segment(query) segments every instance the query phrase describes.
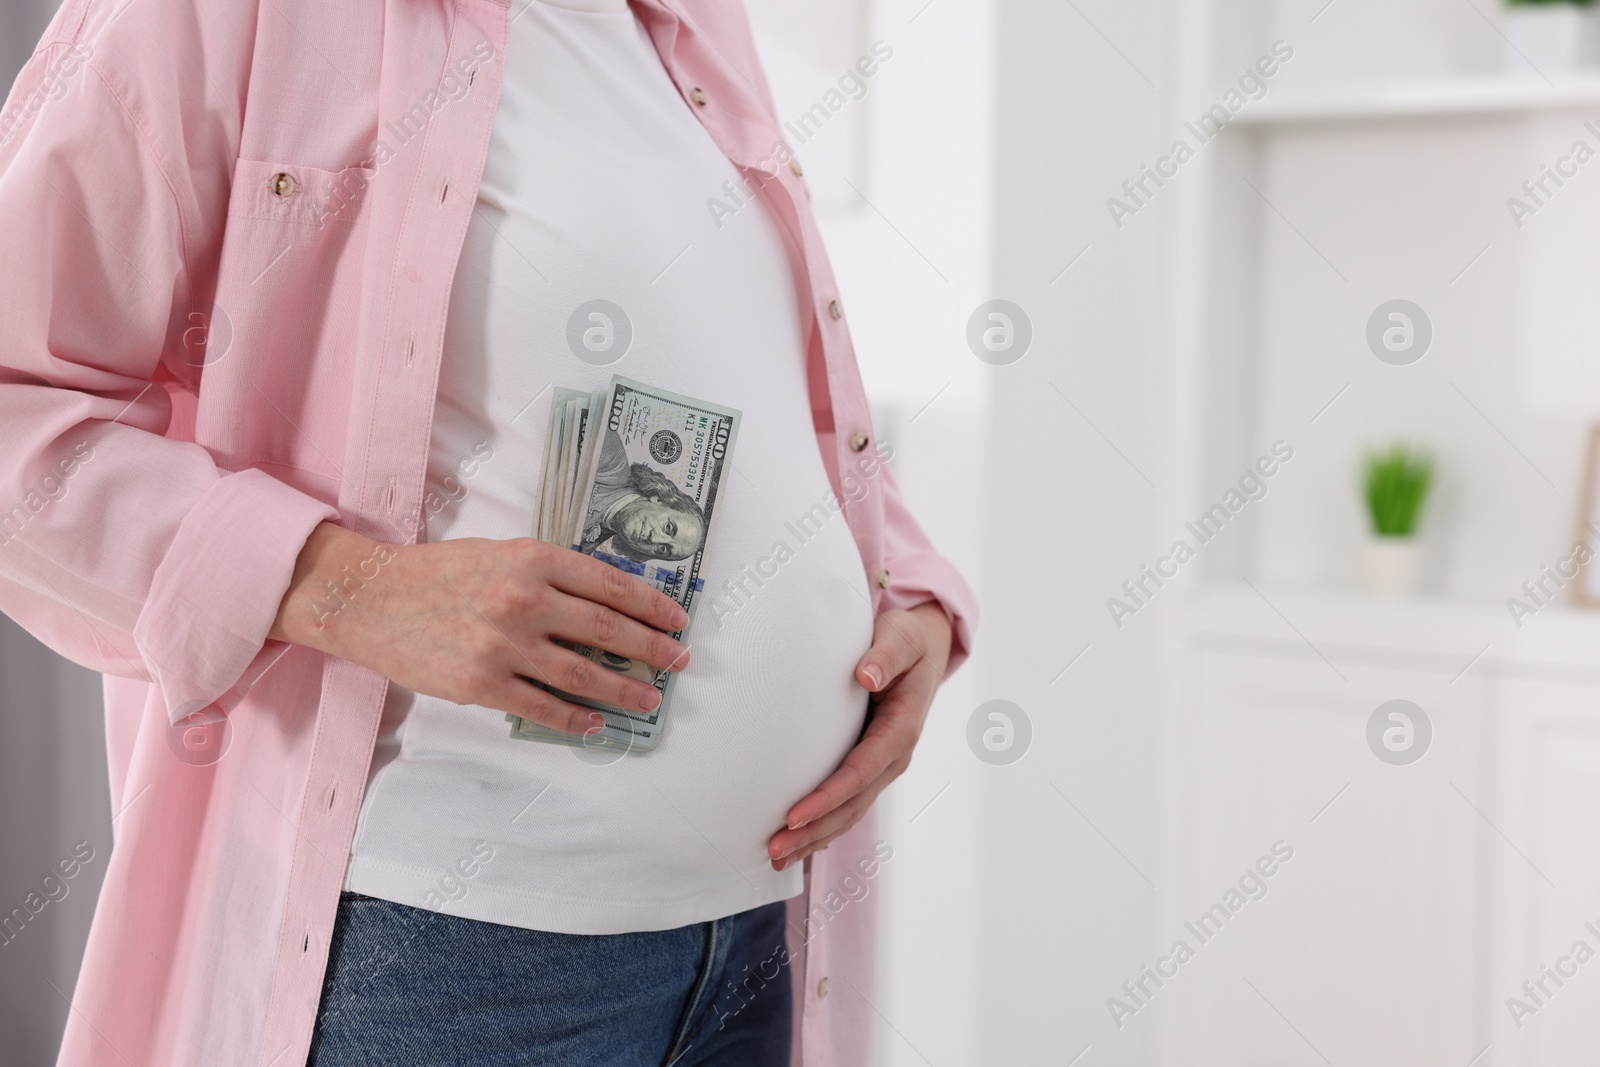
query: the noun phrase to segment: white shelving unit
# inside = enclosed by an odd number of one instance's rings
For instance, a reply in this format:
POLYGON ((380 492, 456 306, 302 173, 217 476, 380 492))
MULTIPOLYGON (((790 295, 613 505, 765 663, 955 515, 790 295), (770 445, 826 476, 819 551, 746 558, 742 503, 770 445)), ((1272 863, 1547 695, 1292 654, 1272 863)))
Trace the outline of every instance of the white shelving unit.
POLYGON ((1514 80, 1504 77, 1437 80, 1333 93, 1270 96, 1242 111, 1234 121, 1243 126, 1265 127, 1311 123, 1433 118, 1455 116, 1498 115, 1600 107, 1600 76, 1587 76, 1549 83, 1539 80, 1514 80))
MULTIPOLYGON (((1560 189, 1520 228, 1505 203, 1578 138, 1600 147, 1584 120, 1600 118, 1600 76, 1546 82, 1450 73, 1406 79, 1351 78, 1348 89, 1297 89, 1289 80, 1248 105, 1159 192, 1169 281, 1160 523, 1177 537, 1278 438, 1296 448, 1264 500, 1251 504, 1185 570, 1186 591, 1158 603, 1163 693, 1158 781, 1159 904, 1152 918, 1151 963, 1278 838, 1298 849, 1267 897, 1249 905, 1157 997, 1151 1062, 1164 1065, 1426 1063, 1558 1067, 1600 1041, 1600 979, 1573 985, 1536 1018, 1513 1027, 1505 1001, 1584 933, 1585 899, 1600 899, 1600 864, 1588 858, 1600 829, 1600 616, 1552 605, 1519 631, 1504 603, 1573 543, 1587 416, 1544 400, 1530 383, 1526 294, 1542 263, 1569 263, 1575 291, 1600 291, 1600 252, 1584 260, 1573 245, 1600 214, 1600 164, 1560 189), (1437 563, 1432 600, 1390 603, 1359 594, 1362 529, 1354 467, 1361 448, 1401 434, 1432 446, 1442 462, 1438 496, 1425 541, 1437 563), (1433 318, 1434 348, 1410 367, 1384 365, 1365 349, 1364 324, 1376 306, 1395 297, 1418 302, 1433 318), (1413 699, 1433 717, 1433 750, 1411 767, 1385 765, 1365 745, 1365 720, 1381 702, 1413 699)), ((1176 4, 1168 94, 1174 134, 1218 99, 1244 54, 1266 50, 1274 6, 1190 0, 1176 4)), ((1295 46, 1311 54, 1318 38, 1307 29, 1295 46)))

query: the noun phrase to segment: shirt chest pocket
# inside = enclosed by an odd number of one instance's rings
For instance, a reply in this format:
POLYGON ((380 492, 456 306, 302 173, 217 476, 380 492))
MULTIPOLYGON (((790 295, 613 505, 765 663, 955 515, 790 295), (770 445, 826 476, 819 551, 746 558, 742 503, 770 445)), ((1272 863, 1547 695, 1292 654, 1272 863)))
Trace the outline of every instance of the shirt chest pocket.
POLYGON ((315 309, 324 308, 332 294, 358 291, 372 183, 378 173, 374 167, 352 167, 330 170, 282 161, 238 159, 235 164, 219 267, 218 302, 231 314, 274 314, 281 329, 285 312, 318 320, 315 309))
POLYGON ((253 219, 304 224, 321 229, 331 226, 352 224, 360 218, 369 184, 376 174, 376 168, 356 166, 333 170, 281 162, 241 159, 236 160, 229 209, 229 219, 253 219))
POLYGON ((237 159, 219 261, 211 347, 204 372, 211 403, 202 405, 197 429, 220 460, 236 465, 273 465, 313 472, 336 484, 342 440, 351 417, 352 362, 357 356, 370 216, 367 205, 376 170, 358 167, 330 170, 281 161, 237 159))

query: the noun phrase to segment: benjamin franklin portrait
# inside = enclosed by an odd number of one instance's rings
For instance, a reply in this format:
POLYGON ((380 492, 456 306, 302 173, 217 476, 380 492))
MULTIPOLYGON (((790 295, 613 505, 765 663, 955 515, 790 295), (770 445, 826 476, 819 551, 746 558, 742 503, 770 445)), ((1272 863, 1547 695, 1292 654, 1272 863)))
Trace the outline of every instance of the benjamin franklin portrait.
POLYGON ((591 555, 598 549, 641 562, 656 560, 683 560, 693 555, 704 542, 706 529, 704 516, 696 502, 664 476, 646 464, 629 462, 621 436, 613 430, 606 430, 582 535, 581 551, 591 555))

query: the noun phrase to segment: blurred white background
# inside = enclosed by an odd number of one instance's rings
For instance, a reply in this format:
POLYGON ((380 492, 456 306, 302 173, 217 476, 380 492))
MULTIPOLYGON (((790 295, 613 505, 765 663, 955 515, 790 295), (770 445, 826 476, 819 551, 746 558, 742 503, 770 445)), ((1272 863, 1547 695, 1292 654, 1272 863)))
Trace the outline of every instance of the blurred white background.
MULTIPOLYGON (((1549 577, 1580 536, 1589 425, 1600 418, 1600 68, 1598 15, 1557 3, 1511 9, 1491 0, 748 0, 782 115, 799 121, 875 43, 893 56, 799 148, 837 268, 878 422, 916 512, 977 587, 985 609, 977 657, 941 693, 916 763, 883 801, 885 927, 878 1062, 889 1067, 987 1065, 1562 1065, 1590 1061, 1600 1035, 1600 812, 1600 620, 1549 577), (1378 588, 1359 476, 1363 451, 1401 439, 1433 454, 1437 482, 1410 548, 1418 578, 1410 592, 1378 588), (974 311, 995 297, 1016 303, 1031 326, 1031 346, 1005 366, 982 362, 966 338, 974 311), (1013 701, 1032 726, 1024 758, 995 766, 969 746, 968 720, 988 700, 1013 701), (1397 356, 1368 344, 1369 318, 1396 299, 1416 305, 1432 340, 1397 356), (1368 737, 1375 710, 1408 700, 1427 721, 1401 755, 1368 737), (1280 441, 1278 460, 1236 509, 1227 494, 1280 441), (1182 540, 1195 552, 1159 583, 1145 575, 1182 540), (1220 502, 1227 523, 1204 542, 1189 526, 1220 502)), ((79 840, 108 844, 97 684, 0 620, 0 910, 79 840)), ((0 1021, 9 1065, 50 1064, 92 907, 94 867, 27 937, 0 949, 0 1021)), ((0 70, 14 71, 43 27, 48 0, 0 0, 0 70)))

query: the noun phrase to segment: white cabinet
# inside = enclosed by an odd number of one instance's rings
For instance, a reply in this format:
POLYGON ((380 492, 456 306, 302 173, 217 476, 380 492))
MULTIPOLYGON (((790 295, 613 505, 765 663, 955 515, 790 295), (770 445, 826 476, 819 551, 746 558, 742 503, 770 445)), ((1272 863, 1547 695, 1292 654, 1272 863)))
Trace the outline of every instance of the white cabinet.
POLYGON ((1154 957, 1186 938, 1196 951, 1125 1025, 1155 1025, 1155 1062, 1165 1065, 1501 1065, 1565 1067, 1600 1043, 1600 937, 1583 928, 1588 919, 1600 930, 1600 672, 1579 663, 1587 641, 1600 654, 1600 620, 1570 613, 1546 621, 1546 639, 1513 634, 1498 611, 1442 605, 1380 605, 1346 598, 1272 593, 1271 605, 1249 588, 1201 595, 1168 621, 1175 677, 1161 780, 1159 902, 1149 949, 1154 957), (1408 765, 1385 763, 1368 744, 1367 721, 1379 705, 1400 698, 1423 708, 1433 734, 1425 754, 1408 765), (1504 1001, 1582 937, 1598 954, 1560 989, 1517 1030, 1504 1001), (1193 923, 1280 840, 1295 853, 1202 945, 1193 923))
POLYGON ((1600 1042, 1600 929, 1600 687, 1593 678, 1546 672, 1520 672, 1496 681, 1494 698, 1499 726, 1495 760, 1502 780, 1498 798, 1499 824, 1507 840, 1495 840, 1489 869, 1495 890, 1491 1012, 1497 1064, 1524 1067, 1590 1062, 1600 1042), (1563 962, 1581 940, 1596 957, 1581 964, 1575 959, 1563 962), (1570 974, 1548 978, 1545 967, 1570 974), (1521 988, 1525 981, 1533 985, 1531 996, 1521 988))

